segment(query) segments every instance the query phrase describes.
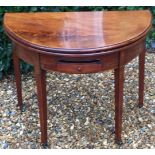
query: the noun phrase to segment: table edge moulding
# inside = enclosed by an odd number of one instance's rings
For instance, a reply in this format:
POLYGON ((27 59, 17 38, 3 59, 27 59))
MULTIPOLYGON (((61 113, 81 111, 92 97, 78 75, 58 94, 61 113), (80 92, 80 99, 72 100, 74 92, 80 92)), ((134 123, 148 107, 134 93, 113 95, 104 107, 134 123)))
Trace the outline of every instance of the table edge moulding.
POLYGON ((139 10, 137 11, 105 11, 83 12, 55 12, 33 13, 6 13, 3 20, 5 32, 11 40, 13 45, 13 58, 18 100, 18 104, 21 110, 23 101, 22 98, 21 75, 20 70, 20 60, 23 60, 28 63, 34 65, 34 72, 36 80, 39 106, 39 110, 41 130, 41 143, 45 145, 47 144, 47 110, 46 87, 46 71, 54 71, 72 74, 84 74, 101 72, 112 69, 114 70, 115 88, 115 139, 118 144, 122 143, 121 139, 122 123, 123 101, 124 66, 136 57, 139 56, 139 101, 138 106, 142 108, 144 97, 144 71, 146 47, 145 48, 146 40, 146 36, 152 25, 152 16, 149 10, 139 10))

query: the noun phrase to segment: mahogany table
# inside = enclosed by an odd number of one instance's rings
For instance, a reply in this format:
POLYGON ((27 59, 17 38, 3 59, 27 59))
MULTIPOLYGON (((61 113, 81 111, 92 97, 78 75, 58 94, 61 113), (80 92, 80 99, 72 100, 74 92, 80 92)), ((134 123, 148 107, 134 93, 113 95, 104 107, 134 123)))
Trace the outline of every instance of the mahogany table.
POLYGON ((46 84, 45 75, 47 70, 73 74, 96 73, 111 69, 114 69, 115 85, 115 138, 117 143, 121 143, 122 114, 123 94, 124 72, 124 66, 134 58, 139 55, 139 107, 143 107, 144 87, 144 73, 145 51, 145 43, 146 35, 151 26, 152 19, 150 11, 145 10, 145 11, 105 11, 89 12, 72 12, 50 13, 6 13, 4 19, 4 27, 7 34, 13 42, 13 56, 15 76, 18 99, 18 105, 22 110, 21 72, 20 74, 20 59, 34 65, 34 73, 36 78, 37 88, 37 92, 39 103, 39 109, 41 129, 41 142, 46 145, 47 141, 47 111, 46 88, 46 84))

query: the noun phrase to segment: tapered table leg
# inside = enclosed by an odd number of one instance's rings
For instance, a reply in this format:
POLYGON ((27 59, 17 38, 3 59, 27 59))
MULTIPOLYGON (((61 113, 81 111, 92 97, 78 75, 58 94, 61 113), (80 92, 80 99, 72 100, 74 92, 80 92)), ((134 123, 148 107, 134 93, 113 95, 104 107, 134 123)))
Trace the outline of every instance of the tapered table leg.
POLYGON ((39 68, 39 66, 34 66, 35 68, 35 75, 37 87, 37 92, 39 104, 39 112, 40 118, 41 134, 41 142, 45 147, 47 144, 47 106, 46 91, 46 71, 39 68))
POLYGON ((17 53, 13 52, 13 57, 14 69, 15 79, 17 92, 18 104, 19 107, 22 112, 22 92, 21 83, 21 79, 20 64, 20 60, 16 54, 17 53))
POLYGON ((141 107, 143 106, 144 96, 144 83, 145 69, 145 49, 139 56, 139 102, 138 106, 141 107))
POLYGON ((121 138, 122 123, 122 119, 123 103, 123 93, 124 77, 124 67, 120 67, 114 70, 115 82, 115 137, 116 143, 120 144, 122 143, 121 138))

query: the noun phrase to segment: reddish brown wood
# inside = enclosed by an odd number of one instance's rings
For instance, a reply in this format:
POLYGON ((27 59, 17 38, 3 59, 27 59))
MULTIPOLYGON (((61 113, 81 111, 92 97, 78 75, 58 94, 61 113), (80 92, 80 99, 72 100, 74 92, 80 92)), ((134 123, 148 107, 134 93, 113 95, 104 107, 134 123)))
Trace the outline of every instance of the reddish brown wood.
POLYGON ((33 52, 27 48, 22 46, 22 45, 15 44, 14 47, 15 45, 15 50, 18 57, 20 59, 24 60, 26 63, 34 65, 36 62, 36 56, 37 58, 39 54, 35 52, 33 52))
POLYGON ((17 55, 15 47, 14 46, 13 57, 14 69, 15 79, 17 91, 18 105, 21 111, 22 109, 22 101, 23 103, 22 98, 22 92, 21 83, 21 79, 20 64, 20 60, 17 55))
POLYGON ((116 142, 120 144, 121 142, 121 136, 122 124, 122 120, 123 104, 123 93, 124 77, 124 67, 123 63, 124 57, 124 52, 120 52, 119 56, 118 60, 119 58, 119 66, 118 68, 114 70, 115 82, 115 136, 116 142))
POLYGON ((124 78, 124 67, 119 67, 121 68, 118 68, 114 70, 115 80, 115 138, 117 143, 121 143, 121 138, 122 124, 122 120, 123 104, 123 86, 124 80, 123 82, 124 78))
POLYGON ((150 28, 152 19, 149 11, 116 11, 104 12, 100 12, 67 12, 59 13, 6 13, 4 19, 4 27, 6 32, 16 47, 14 51, 14 61, 15 73, 17 84, 18 98, 19 104, 22 103, 20 81, 19 62, 19 58, 34 65, 37 85, 37 91, 39 103, 39 107, 41 131, 41 141, 43 144, 47 143, 47 108, 46 93, 45 74, 45 70, 62 72, 66 73, 75 74, 96 73, 111 69, 114 69, 115 79, 115 137, 117 142, 121 142, 122 118, 123 92, 124 66, 134 58, 139 55, 139 106, 143 105, 144 89, 144 66, 145 54, 144 49, 146 35, 150 28), (136 16, 136 20, 132 19, 136 16))
POLYGON ((46 70, 50 70, 62 72, 73 74, 93 73, 97 72, 101 72, 105 70, 116 68, 117 68, 118 64, 118 62, 117 57, 118 53, 109 53, 109 54, 102 56, 104 55, 94 56, 96 55, 90 56, 88 55, 81 57, 78 56, 75 58, 70 55, 70 56, 63 55, 65 56, 50 56, 47 54, 40 54, 40 59, 42 66, 42 68, 46 70))
POLYGON ((39 54, 36 58, 36 63, 34 65, 34 69, 36 81, 37 87, 37 94, 39 102, 39 110, 40 120, 41 136, 41 143, 44 145, 48 144, 47 143, 47 107, 46 90, 46 71, 40 68, 39 54))
POLYGON ((142 107, 143 106, 144 98, 144 83, 145 69, 145 54, 146 50, 145 52, 145 46, 144 48, 140 54, 139 57, 139 105, 138 103, 139 107, 142 107))
POLYGON ((106 11, 84 12, 64 12, 50 13, 52 12, 44 13, 6 13, 4 17, 4 26, 8 34, 13 37, 21 43, 27 46, 32 47, 36 49, 45 50, 49 52, 65 53, 76 53, 80 54, 89 53, 93 53, 97 51, 105 51, 110 50, 117 47, 121 47, 127 44, 132 43, 137 40, 144 36, 148 31, 151 25, 151 15, 149 11, 138 10, 140 11, 106 11), (133 17, 136 17, 136 20, 133 20, 133 17))

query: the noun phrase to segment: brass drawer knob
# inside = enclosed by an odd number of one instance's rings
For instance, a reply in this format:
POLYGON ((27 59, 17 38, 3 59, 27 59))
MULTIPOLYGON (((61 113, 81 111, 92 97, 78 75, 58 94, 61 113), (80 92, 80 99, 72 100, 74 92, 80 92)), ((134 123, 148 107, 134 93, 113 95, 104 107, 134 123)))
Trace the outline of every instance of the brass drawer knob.
POLYGON ((80 73, 81 70, 81 67, 79 66, 78 65, 77 69, 80 73))

